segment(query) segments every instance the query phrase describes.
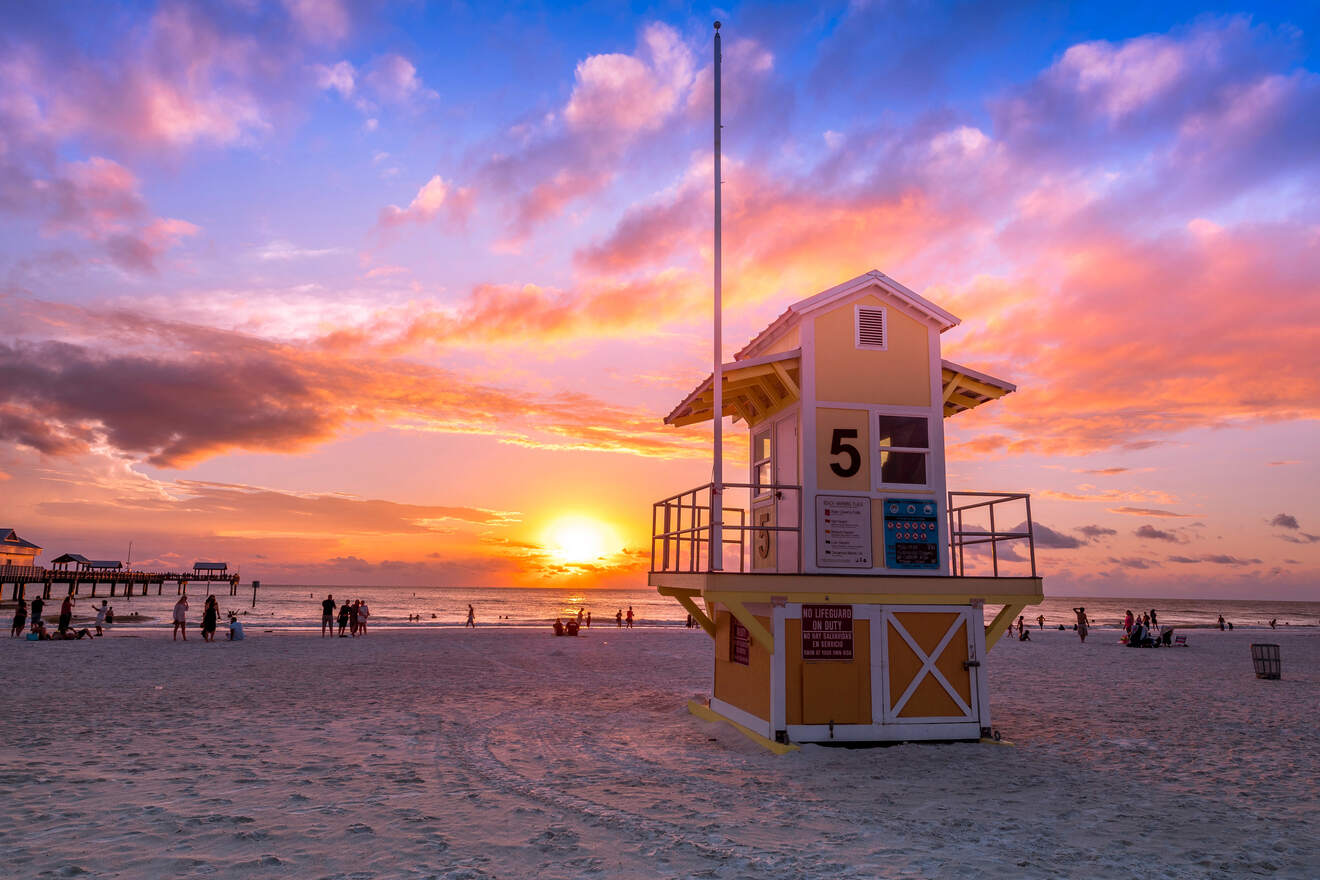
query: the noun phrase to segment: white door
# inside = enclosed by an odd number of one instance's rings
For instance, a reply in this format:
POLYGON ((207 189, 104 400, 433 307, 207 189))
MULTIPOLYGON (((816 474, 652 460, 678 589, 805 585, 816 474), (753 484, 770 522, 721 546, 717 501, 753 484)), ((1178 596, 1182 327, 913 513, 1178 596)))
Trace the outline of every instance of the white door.
MULTIPOLYGON (((796 573, 801 570, 799 558, 800 536, 800 510, 802 499, 802 491, 778 490, 775 503, 776 507, 775 519, 777 526, 796 530, 776 532, 777 553, 776 570, 781 573, 796 573)), ((800 485, 799 461, 800 451, 797 414, 793 413, 775 422, 775 483, 779 485, 800 485)))

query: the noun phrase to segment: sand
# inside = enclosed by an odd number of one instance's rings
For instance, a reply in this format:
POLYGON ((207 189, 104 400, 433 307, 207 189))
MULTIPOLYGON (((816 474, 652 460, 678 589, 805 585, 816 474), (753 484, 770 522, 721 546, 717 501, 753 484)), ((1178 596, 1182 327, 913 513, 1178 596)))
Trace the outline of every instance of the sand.
POLYGON ((601 877, 818 878, 891 877, 1314 877, 1320 874, 1320 723, 1320 632, 1191 632, 1189 649, 1129 650, 1100 630, 1083 647, 1072 632, 1036 632, 1031 643, 1003 642, 990 653, 995 724, 1014 746, 920 744, 849 750, 812 746, 780 758, 762 751, 725 726, 699 721, 684 710, 687 698, 708 692, 710 642, 698 631, 596 629, 582 639, 557 639, 538 630, 377 631, 357 641, 253 632, 245 643, 171 643, 167 631, 60 644, 0 640, 12 696, 0 707, 0 875, 146 877, 601 877), (1282 644, 1284 681, 1257 681, 1247 647, 1254 640, 1282 644))

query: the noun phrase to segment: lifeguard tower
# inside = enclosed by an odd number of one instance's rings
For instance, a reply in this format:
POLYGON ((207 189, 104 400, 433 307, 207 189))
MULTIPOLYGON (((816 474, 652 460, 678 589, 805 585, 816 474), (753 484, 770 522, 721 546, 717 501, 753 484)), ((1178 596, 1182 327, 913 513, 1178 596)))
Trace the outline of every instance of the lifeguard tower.
MULTIPOLYGON (((991 731, 986 654, 1024 606, 1042 601, 1042 580, 1036 573, 1029 498, 1024 494, 949 491, 946 480, 943 420, 1013 392, 1015 385, 942 359, 941 334, 960 320, 877 270, 793 304, 721 368, 722 412, 748 428, 749 464, 746 482, 707 483, 654 504, 650 584, 680 602, 713 639, 714 689, 706 708, 770 743, 980 739, 991 731), (999 607, 988 627, 986 605, 999 607), (717 504, 723 524, 711 527, 717 504)), ((713 378, 707 378, 665 418, 666 425, 685 426, 714 417, 713 378)))

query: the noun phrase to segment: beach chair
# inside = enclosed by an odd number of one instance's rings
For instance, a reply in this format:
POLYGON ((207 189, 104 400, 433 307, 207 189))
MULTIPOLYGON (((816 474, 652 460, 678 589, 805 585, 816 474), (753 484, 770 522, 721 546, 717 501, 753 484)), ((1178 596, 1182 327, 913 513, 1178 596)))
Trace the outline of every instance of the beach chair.
POLYGON ((1187 647, 1187 637, 1184 635, 1176 635, 1173 640, 1173 645, 1176 646, 1187 647))

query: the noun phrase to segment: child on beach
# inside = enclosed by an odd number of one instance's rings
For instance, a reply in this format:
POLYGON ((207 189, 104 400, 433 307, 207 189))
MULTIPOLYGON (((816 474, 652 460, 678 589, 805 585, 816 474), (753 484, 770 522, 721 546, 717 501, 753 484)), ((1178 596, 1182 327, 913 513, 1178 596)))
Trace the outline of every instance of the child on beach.
POLYGON ((97 610, 97 614, 95 623, 96 635, 101 636, 104 634, 103 627, 106 623, 108 610, 108 600, 103 599, 101 606, 97 610))
POLYGON ((621 607, 616 613, 616 624, 618 628, 623 628, 623 613, 621 607))
POLYGON ((182 594, 179 598, 174 607, 173 612, 173 621, 172 640, 176 640, 182 635, 183 640, 186 640, 186 619, 188 608, 188 603, 186 594, 182 594))
POLYGON ((28 622, 28 604, 21 599, 18 599, 18 607, 13 610, 13 626, 9 631, 9 637, 22 636, 22 630, 28 622))

